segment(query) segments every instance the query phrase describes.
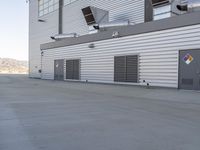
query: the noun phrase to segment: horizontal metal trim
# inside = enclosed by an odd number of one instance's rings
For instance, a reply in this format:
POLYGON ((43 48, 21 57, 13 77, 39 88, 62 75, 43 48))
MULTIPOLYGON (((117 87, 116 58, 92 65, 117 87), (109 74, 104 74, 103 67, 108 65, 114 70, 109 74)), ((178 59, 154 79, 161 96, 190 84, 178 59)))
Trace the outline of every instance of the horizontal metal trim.
POLYGON ((182 15, 164 19, 150 22, 133 25, 128 26, 124 27, 117 28, 111 29, 110 30, 98 33, 97 34, 85 35, 75 38, 69 38, 58 41, 42 44, 40 45, 41 50, 45 50, 50 49, 62 47, 76 45, 86 43, 90 43, 92 42, 106 40, 114 38, 112 36, 112 35, 114 31, 118 31, 120 36, 119 38, 122 37, 128 36, 135 35, 152 32, 160 31, 170 29, 177 28, 194 25, 199 24, 200 24, 200 12, 192 12, 194 13, 190 13, 182 15))

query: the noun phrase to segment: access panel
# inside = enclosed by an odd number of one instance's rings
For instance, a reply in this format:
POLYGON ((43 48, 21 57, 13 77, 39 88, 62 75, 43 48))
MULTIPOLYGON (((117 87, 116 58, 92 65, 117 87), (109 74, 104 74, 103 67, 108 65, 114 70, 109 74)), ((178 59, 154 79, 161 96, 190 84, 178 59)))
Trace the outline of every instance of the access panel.
POLYGON ((137 83, 138 81, 138 55, 131 55, 129 56, 118 56, 114 57, 114 81, 117 82, 130 82, 137 83))
POLYGON ((181 52, 180 50, 179 61, 179 88, 181 89, 196 90, 200 90, 200 50, 182 50, 181 52))
POLYGON ((64 80, 64 60, 62 59, 58 59, 60 60, 54 60, 54 80, 64 80))
POLYGON ((116 56, 114 59, 114 81, 119 82, 125 82, 126 80, 126 56, 116 56))
POLYGON ((66 63, 66 79, 68 79, 79 80, 80 78, 80 60, 78 59, 74 60, 67 60, 66 63))

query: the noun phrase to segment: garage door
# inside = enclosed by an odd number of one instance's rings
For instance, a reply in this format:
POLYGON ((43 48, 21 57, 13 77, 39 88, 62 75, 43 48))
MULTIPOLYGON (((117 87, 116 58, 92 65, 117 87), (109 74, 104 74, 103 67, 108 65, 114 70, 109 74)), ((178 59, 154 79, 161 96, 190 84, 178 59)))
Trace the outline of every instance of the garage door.
POLYGON ((180 51, 179 60, 179 88, 183 89, 194 90, 200 90, 200 50, 182 50, 184 51, 180 51))
POLYGON ((58 60, 54 60, 54 80, 64 80, 64 60, 62 59, 58 60))

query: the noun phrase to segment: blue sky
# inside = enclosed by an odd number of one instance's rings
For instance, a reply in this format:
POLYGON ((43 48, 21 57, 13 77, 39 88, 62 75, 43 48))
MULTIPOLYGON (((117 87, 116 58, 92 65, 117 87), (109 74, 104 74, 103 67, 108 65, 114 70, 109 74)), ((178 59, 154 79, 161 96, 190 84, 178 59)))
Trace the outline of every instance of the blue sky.
POLYGON ((26 3, 26 0, 14 0, 8 1, 10 0, 4 0, 6 1, 1 1, 0 10, 0 19, 1 17, 0 24, 0 43, 1 41, 0 48, 0 57, 12 58, 22 60, 28 60, 28 3, 26 3))

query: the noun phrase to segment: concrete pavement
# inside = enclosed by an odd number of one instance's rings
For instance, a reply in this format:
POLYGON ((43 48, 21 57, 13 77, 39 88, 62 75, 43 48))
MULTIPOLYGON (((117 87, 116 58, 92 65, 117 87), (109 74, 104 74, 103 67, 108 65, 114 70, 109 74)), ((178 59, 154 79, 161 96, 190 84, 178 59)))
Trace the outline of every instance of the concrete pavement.
POLYGON ((27 78, 25 75, 0 75, 0 150, 200 150, 200 93, 193 91, 187 91, 171 89, 148 89, 139 87, 110 85, 92 84, 51 81, 47 81, 27 78))

